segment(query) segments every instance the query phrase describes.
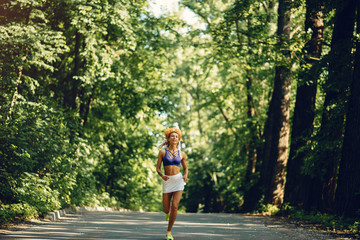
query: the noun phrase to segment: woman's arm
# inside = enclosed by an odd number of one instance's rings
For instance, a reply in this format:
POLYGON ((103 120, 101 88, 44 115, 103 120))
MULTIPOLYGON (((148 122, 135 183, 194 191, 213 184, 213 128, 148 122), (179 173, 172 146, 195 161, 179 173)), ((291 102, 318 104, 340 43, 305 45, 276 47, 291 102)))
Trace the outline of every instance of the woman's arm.
POLYGON ((184 181, 187 181, 188 179, 188 169, 186 161, 187 159, 187 155, 183 152, 181 152, 182 158, 181 162, 183 169, 183 173, 184 173, 183 177, 184 181))
POLYGON ((163 154, 164 150, 160 150, 162 151, 159 151, 157 165, 156 170, 157 172, 164 181, 165 179, 165 181, 169 179, 169 177, 163 174, 161 170, 161 165, 164 153, 163 154))

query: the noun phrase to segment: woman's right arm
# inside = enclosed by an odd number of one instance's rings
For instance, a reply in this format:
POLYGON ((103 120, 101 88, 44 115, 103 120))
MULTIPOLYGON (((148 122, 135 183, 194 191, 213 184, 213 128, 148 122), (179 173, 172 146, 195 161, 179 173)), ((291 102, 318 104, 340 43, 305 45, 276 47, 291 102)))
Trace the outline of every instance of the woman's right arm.
POLYGON ((164 181, 165 179, 165 181, 169 179, 169 177, 163 174, 161 170, 161 165, 164 153, 164 150, 160 150, 162 151, 159 151, 157 165, 156 170, 157 172, 164 181))

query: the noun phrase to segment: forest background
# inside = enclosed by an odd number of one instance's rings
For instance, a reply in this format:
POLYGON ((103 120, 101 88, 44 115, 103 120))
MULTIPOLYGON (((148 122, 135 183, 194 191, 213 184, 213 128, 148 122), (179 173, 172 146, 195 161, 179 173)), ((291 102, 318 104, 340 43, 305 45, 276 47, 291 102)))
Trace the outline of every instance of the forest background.
MULTIPOLYGON (((0 9, 0 122, 0 222, 43 216, 49 211, 69 206, 105 206, 150 211, 161 211, 161 182, 155 171, 158 150, 166 127, 178 126, 183 132, 182 149, 188 154, 189 178, 181 205, 183 212, 243 212, 264 211, 274 208, 287 212, 292 209, 355 218, 360 216, 360 82, 359 71, 360 50, 359 39, 360 27, 359 0, 181 0, 179 10, 156 17, 145 0, 1 0, 0 9), (181 14, 186 10, 197 16, 198 22, 191 24, 182 19, 181 14)), ((359 222, 355 220, 353 228, 358 230, 359 222)))

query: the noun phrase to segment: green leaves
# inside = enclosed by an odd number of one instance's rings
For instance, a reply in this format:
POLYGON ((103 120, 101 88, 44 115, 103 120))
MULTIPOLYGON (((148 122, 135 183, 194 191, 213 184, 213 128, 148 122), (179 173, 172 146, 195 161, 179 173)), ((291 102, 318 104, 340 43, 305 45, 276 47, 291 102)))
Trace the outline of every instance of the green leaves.
MULTIPOLYGON (((243 201, 243 195, 258 179, 257 172, 245 180, 251 152, 255 148, 261 154, 262 138, 276 63, 286 64, 277 46, 275 1, 242 0, 238 1, 181 1, 181 6, 189 9, 197 15, 202 27, 191 26, 179 17, 180 13, 166 14, 156 19, 147 9, 147 1, 97 0, 93 1, 79 0, 34 1, 30 0, 13 1, 7 0, 1 5, 0 28, 0 159, 0 197, 8 199, 8 204, 21 204, 40 213, 60 206, 77 205, 105 205, 147 210, 159 210, 161 198, 161 183, 154 173, 158 150, 156 146, 165 127, 177 125, 183 130, 185 150, 188 154, 190 173, 189 192, 185 197, 188 211, 239 211, 243 201), (199 188, 205 190, 203 195, 192 198, 199 188), (44 209, 40 209, 36 202, 44 204, 44 209)), ((289 61, 296 62, 302 58, 303 43, 306 36, 301 29, 294 28, 293 38, 285 47, 295 53, 289 61)), ((300 7, 295 11, 294 27, 303 21, 304 9, 300 7)))
POLYGON ((160 191, 157 199, 150 197, 160 185, 154 173, 156 150, 153 145, 157 140, 149 130, 162 131, 159 115, 171 108, 168 95, 173 92, 173 86, 169 84, 173 68, 171 66, 172 52, 168 50, 175 44, 174 37, 162 35, 163 29, 176 24, 176 20, 168 24, 164 20, 152 19, 145 10, 146 1, 70 1, 66 0, 50 1, 24 1, 6 1, 1 7, 5 14, 1 16, 0 37, 1 102, 1 123, 0 169, 1 173, 0 196, 10 204, 24 203, 23 212, 34 207, 39 215, 60 206, 77 205, 105 205, 141 209, 157 210, 160 205, 160 191))

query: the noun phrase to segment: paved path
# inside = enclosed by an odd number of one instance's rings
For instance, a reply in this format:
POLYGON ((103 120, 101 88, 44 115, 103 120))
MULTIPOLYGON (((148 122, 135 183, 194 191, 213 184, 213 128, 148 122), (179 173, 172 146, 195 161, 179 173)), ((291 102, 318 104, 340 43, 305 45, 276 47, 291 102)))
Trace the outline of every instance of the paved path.
MULTIPOLYGON (((99 239, 103 240, 112 239, 138 239, 159 240, 164 239, 164 234, 167 227, 167 223, 164 219, 163 214, 157 213, 123 212, 85 212, 80 214, 68 215, 59 221, 55 222, 37 224, 36 226, 18 231, 7 231, 5 235, 0 235, 0 239, 42 240, 47 239, 77 240, 84 239, 90 240, 99 239)), ((236 239, 253 240, 281 240, 279 239, 296 240, 327 239, 345 239, 343 238, 336 238, 328 234, 310 231, 290 224, 286 226, 282 223, 271 220, 267 218, 232 214, 179 214, 172 232, 175 240, 202 239, 231 240, 236 239)))

